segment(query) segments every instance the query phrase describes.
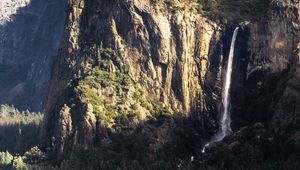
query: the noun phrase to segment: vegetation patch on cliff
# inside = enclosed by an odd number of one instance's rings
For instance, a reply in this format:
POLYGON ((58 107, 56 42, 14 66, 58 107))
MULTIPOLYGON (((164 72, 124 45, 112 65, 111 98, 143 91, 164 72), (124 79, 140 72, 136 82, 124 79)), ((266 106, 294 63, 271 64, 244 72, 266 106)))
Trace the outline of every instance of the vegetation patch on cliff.
POLYGON ((78 85, 76 86, 75 91, 83 102, 92 104, 93 108, 93 112, 97 118, 103 122, 107 127, 122 128, 128 127, 148 118, 154 118, 163 115, 170 115, 171 113, 169 109, 165 107, 159 107, 146 99, 142 91, 139 87, 139 84, 133 81, 129 74, 129 67, 115 51, 109 48, 102 48, 101 46, 93 45, 91 55, 82 65, 84 69, 77 74, 77 79, 79 79, 78 85))
MULTIPOLYGON (((187 1, 180 1, 164 0, 163 2, 166 4, 167 8, 171 10, 174 13, 184 10, 194 11, 200 13, 210 19, 214 21, 219 22, 223 24, 232 23, 237 23, 245 21, 256 21, 266 16, 270 2, 270 0, 250 0, 246 1, 242 0, 196 0, 195 2, 187 1)), ((159 3, 161 1, 154 1, 155 3, 159 3)))
POLYGON ((270 3, 270 0, 250 0, 246 1, 242 0, 198 0, 198 2, 201 6, 204 15, 213 20, 214 20, 226 23, 239 22, 257 20, 261 19, 267 11, 270 3))

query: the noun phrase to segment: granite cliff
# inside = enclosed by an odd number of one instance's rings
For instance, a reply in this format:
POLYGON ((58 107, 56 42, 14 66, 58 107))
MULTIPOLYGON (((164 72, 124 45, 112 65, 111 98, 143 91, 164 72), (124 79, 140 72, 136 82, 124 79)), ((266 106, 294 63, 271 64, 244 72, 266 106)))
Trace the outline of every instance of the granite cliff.
MULTIPOLYGON (((193 113, 197 116, 204 109, 204 94, 203 90, 209 57, 210 48, 213 41, 218 41, 220 34, 220 29, 216 23, 207 19, 200 14, 198 4, 185 1, 177 1, 172 3, 145 1, 134 1, 130 2, 122 1, 115 2, 107 1, 74 1, 70 6, 68 20, 60 52, 53 70, 47 108, 47 131, 53 131, 55 123, 59 118, 59 110, 66 107, 71 108, 67 115, 73 120, 75 115, 84 121, 78 124, 89 127, 78 128, 78 132, 91 127, 91 136, 97 136, 96 124, 97 120, 92 113, 95 108, 100 107, 101 103, 92 104, 82 100, 82 94, 77 94, 81 104, 86 106, 83 112, 78 112, 77 108, 72 109, 72 105, 68 96, 74 88, 68 84, 79 71, 85 76, 95 67, 103 67, 108 73, 122 71, 124 66, 128 66, 128 75, 134 85, 127 85, 124 93, 126 100, 123 109, 126 113, 131 110, 130 106, 135 104, 138 109, 138 120, 143 121, 155 116, 152 108, 162 108, 171 114, 178 114, 184 117, 188 117, 193 113), (140 97, 148 102, 141 101, 136 94, 140 90, 140 97), (105 60, 105 55, 108 55, 108 63, 101 63, 105 60), (115 61, 114 57, 118 57, 120 61, 115 61), (93 60, 89 65, 87 60, 93 60), (90 122, 85 125, 85 120, 90 122)), ((97 89, 89 87, 110 103, 116 105, 123 92, 116 92, 102 85, 97 89)), ((113 110, 113 120, 123 114, 117 111, 122 104, 118 104, 117 109, 113 110)), ((115 124, 116 120, 112 121, 111 125, 115 124)))
POLYGON ((107 129, 121 133, 123 129, 135 127, 161 115, 187 119, 194 125, 199 145, 210 138, 218 129, 219 113, 221 109, 221 96, 224 70, 229 50, 230 39, 234 26, 240 26, 242 30, 238 33, 234 64, 231 111, 234 130, 254 123, 261 122, 271 131, 276 130, 279 124, 289 125, 297 123, 297 104, 298 94, 296 86, 297 82, 298 54, 298 3, 283 1, 271 1, 263 11, 244 18, 251 21, 240 23, 241 18, 223 14, 218 14, 223 20, 213 18, 199 6, 199 2, 182 0, 174 1, 107 1, 79 0, 70 2, 65 30, 59 54, 52 69, 52 75, 46 111, 45 128, 47 138, 55 137, 56 149, 60 152, 64 152, 65 142, 88 148, 93 148, 95 140, 109 139, 107 129), (286 99, 294 104, 291 113, 286 113, 285 103, 286 99), (120 128, 120 119, 125 116, 127 123, 120 128), (286 115, 290 115, 286 119, 278 118, 286 115), (122 85, 117 88, 115 83, 122 85))
MULTIPOLYGON (((275 161, 285 164, 290 161, 284 150, 297 150, 300 134, 299 120, 300 96, 299 12, 300 6, 298 1, 278 0, 252 0, 248 1, 216 0, 69 0, 66 8, 67 16, 63 13, 63 1, 51 1, 44 3, 32 0, 31 4, 19 9, 20 12, 9 10, 1 15, 0 35, 4 37, 0 44, 0 62, 4 77, 0 76, 6 83, 2 84, 0 101, 15 104, 24 96, 30 96, 28 103, 21 102, 20 106, 38 109, 44 108, 43 147, 52 162, 56 164, 67 158, 76 162, 77 156, 89 163, 88 158, 94 161, 96 167, 106 169, 129 168, 142 166, 158 167, 167 162, 178 168, 184 167, 184 163, 194 162, 196 167, 220 161, 215 167, 230 169, 248 167, 251 162, 257 169, 273 165, 275 161), (203 146, 220 128, 220 114, 222 110, 222 94, 228 56, 233 32, 239 26, 235 47, 230 95, 230 110, 233 133, 207 149, 207 154, 203 153, 203 146), (36 13, 40 14, 35 21, 19 29, 18 24, 24 24, 28 17, 36 13), (22 35, 23 29, 33 31, 32 35, 22 35), (39 103, 47 95, 45 106, 39 103), (49 84, 50 66, 54 58, 54 63, 51 68, 51 77, 49 84), (65 20, 65 26, 61 37, 61 28, 65 20), (20 78, 10 79, 11 75, 18 75, 20 78), (18 51, 15 46, 25 47, 18 51), (262 167, 261 159, 267 163, 262 167), (7 55, 15 56, 7 60, 7 55)), ((20 6, 30 2, 18 1, 20 6)), ((296 152, 291 159, 298 158, 296 152)))
POLYGON ((0 56, 0 103, 14 105, 23 110, 42 111, 44 106, 46 96, 48 87, 51 67, 53 60, 57 53, 63 31, 63 27, 65 20, 65 12, 66 2, 59 0, 52 1, 42 0, 4 0, 0 2, 0 56))

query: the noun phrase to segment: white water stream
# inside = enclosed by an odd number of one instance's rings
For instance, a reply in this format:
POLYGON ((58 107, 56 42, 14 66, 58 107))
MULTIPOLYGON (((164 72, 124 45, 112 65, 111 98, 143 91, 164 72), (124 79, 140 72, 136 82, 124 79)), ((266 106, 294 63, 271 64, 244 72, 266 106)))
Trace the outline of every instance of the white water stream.
POLYGON ((231 44, 230 49, 227 66, 226 70, 225 81, 223 87, 222 98, 223 110, 220 123, 221 124, 221 128, 218 133, 214 136, 212 140, 206 144, 205 145, 203 148, 202 153, 205 153, 205 147, 207 147, 212 143, 220 141, 229 134, 231 133, 231 127, 230 108, 230 90, 232 71, 233 59, 234 55, 235 43, 239 27, 236 27, 233 34, 231 44))

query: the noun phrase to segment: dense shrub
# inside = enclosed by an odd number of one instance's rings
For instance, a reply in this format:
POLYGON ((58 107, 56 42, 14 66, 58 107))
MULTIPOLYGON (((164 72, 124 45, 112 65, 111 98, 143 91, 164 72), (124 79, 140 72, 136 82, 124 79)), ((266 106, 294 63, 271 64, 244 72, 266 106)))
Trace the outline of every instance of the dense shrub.
POLYGON ((140 115, 139 110, 141 107, 146 113, 149 118, 154 118, 162 116, 171 115, 171 110, 165 107, 161 108, 149 101, 145 99, 143 91, 139 88, 138 83, 134 82, 130 76, 129 71, 129 67, 119 54, 111 48, 102 48, 102 45, 93 44, 88 50, 91 56, 82 62, 83 69, 76 74, 75 79, 75 96, 79 96, 81 102, 88 103, 93 106, 93 112, 97 119, 98 119, 107 127, 111 127, 118 129, 129 127, 134 124, 134 120, 138 119, 140 115), (133 96, 128 95, 129 90, 133 91, 133 96), (113 98, 114 102, 109 101, 108 98, 113 98))
POLYGON ((6 166, 12 163, 13 157, 10 153, 6 151, 7 152, 0 152, 0 165, 2 166, 6 166))
POLYGON ((29 151, 25 152, 24 157, 24 161, 29 164, 36 164, 41 162, 45 160, 46 156, 45 153, 44 153, 36 146, 32 148, 29 151))
POLYGON ((14 159, 12 163, 12 169, 17 170, 27 170, 31 169, 28 167, 30 166, 26 164, 23 160, 21 156, 17 156, 15 157, 14 158, 14 159))
POLYGON ((0 152, 0 169, 7 170, 29 170, 30 168, 30 166, 24 162, 22 156, 14 156, 8 152, 7 151, 5 152, 0 152))

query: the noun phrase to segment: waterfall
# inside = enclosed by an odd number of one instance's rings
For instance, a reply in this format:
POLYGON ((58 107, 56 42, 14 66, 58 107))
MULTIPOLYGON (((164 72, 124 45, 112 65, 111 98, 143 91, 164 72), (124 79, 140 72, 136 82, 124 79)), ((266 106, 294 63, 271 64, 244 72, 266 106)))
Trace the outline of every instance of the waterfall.
POLYGON ((231 43, 227 66, 226 70, 226 74, 222 96, 223 110, 221 122, 221 130, 217 136, 216 141, 220 141, 221 140, 231 132, 231 120, 229 111, 230 99, 230 90, 232 71, 232 67, 234 54, 235 44, 236 39, 239 27, 238 27, 236 28, 235 28, 231 43))
POLYGON ((211 143, 220 141, 231 132, 231 120, 229 111, 230 101, 230 90, 232 71, 232 67, 234 54, 235 44, 236 39, 239 28, 240 27, 236 27, 233 34, 231 43, 229 55, 226 70, 225 81, 223 86, 222 99, 223 109, 220 122, 221 124, 221 128, 218 133, 214 136, 214 138, 203 147, 202 152, 203 154, 205 151, 205 147, 208 147, 210 144, 211 143))

